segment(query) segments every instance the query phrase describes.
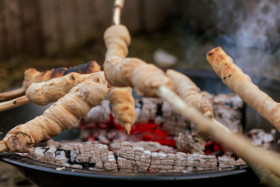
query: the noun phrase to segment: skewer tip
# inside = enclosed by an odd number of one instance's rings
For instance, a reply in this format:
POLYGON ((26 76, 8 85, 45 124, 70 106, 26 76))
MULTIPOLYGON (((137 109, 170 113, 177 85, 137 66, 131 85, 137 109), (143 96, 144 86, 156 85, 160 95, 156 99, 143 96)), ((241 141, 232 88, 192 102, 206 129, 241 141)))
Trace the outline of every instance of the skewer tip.
POLYGON ((115 0, 114 5, 113 16, 113 20, 112 20, 114 25, 119 25, 121 22, 121 12, 124 5, 125 0, 115 0))

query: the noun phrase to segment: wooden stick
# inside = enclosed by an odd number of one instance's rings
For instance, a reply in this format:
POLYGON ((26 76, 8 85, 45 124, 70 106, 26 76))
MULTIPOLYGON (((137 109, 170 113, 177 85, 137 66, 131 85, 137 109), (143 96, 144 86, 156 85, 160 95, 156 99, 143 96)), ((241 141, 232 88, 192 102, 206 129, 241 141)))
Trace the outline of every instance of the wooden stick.
POLYGON ((16 89, 0 93, 0 101, 4 101, 16 98, 17 97, 19 97, 25 94, 25 90, 22 86, 21 88, 16 89))
POLYGON ((3 111, 11 109, 25 104, 31 103, 30 99, 25 95, 11 100, 9 101, 1 102, 0 105, 0 112, 3 111))
POLYGON ((114 25, 119 25, 121 21, 121 14, 123 6, 124 6, 125 0, 115 0, 114 5, 113 16, 113 20, 112 20, 114 25))
POLYGON ((225 130, 229 131, 229 129, 224 126, 214 119, 215 115, 214 114, 214 109, 212 104, 205 94, 202 93, 200 89, 188 76, 174 70, 170 69, 166 71, 166 75, 171 79, 173 86, 173 90, 179 97, 183 99, 183 101, 191 105, 196 108, 206 116, 213 119, 216 125, 217 125, 226 129, 225 130))
POLYGON ((279 187, 280 182, 280 178, 275 175, 265 168, 260 166, 261 165, 251 163, 249 164, 254 172, 258 177, 261 185, 265 184, 265 186, 274 187, 279 187))
POLYGON ((219 126, 217 126, 213 120, 207 117, 193 107, 187 104, 178 96, 169 89, 163 86, 158 89, 157 94, 162 98, 168 102, 173 108, 176 111, 197 125, 199 132, 213 137, 218 141, 226 148, 230 149, 243 159, 248 163, 253 163, 258 164, 265 168, 266 168, 274 174, 279 177, 280 175, 280 155, 275 152, 259 147, 255 146, 247 139, 243 136, 239 134, 234 133, 227 131, 219 126))

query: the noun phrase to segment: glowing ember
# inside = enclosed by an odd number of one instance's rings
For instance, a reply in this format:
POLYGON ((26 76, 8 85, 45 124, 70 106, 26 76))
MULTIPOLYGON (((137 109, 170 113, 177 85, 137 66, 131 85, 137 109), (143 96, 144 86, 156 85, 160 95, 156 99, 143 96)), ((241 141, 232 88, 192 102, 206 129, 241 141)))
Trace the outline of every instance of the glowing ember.
POLYGON ((218 156, 223 155, 226 151, 219 143, 219 142, 212 140, 213 141, 209 141, 205 143, 205 151, 204 151, 206 155, 213 155, 218 156))
MULTIPOLYGON (((170 146, 176 148, 176 141, 167 131, 160 129, 160 127, 152 121, 146 123, 142 123, 138 122, 133 125, 131 130, 130 135, 126 135, 132 137, 136 141, 152 141, 160 143, 161 145, 165 145, 170 146)), ((107 122, 86 124, 82 120, 79 125, 79 128, 83 130, 97 130, 99 129, 106 130, 107 136, 111 133, 109 140, 111 141, 117 136, 116 133, 112 133, 115 131, 121 131, 125 135, 125 130, 120 124, 116 123, 112 114, 111 113, 110 118, 107 122)), ((222 155, 227 151, 216 141, 212 140, 205 143, 205 149, 204 151, 206 155, 213 155, 218 156, 222 155)), ((88 141, 94 141, 98 140, 104 143, 110 143, 105 141, 100 140, 100 132, 96 131, 88 136, 85 140, 88 141)))
MULTIPOLYGON (((167 145, 169 146, 176 147, 176 141, 171 137, 167 131, 160 129, 159 128, 153 121, 146 123, 135 123, 132 128, 129 136, 133 136, 137 137, 138 141, 154 141, 159 143, 163 145, 167 145)), ((125 132, 124 128, 117 123, 115 121, 112 114, 110 116, 110 120, 106 122, 102 123, 97 123, 87 124, 85 125, 83 121, 80 122, 79 127, 79 128, 83 130, 97 129, 114 130, 112 129, 119 130, 125 132)), ((89 136, 86 140, 88 141, 89 140, 93 141, 97 139, 98 135, 97 133, 93 133, 93 134, 89 136)))
POLYGON ((153 122, 148 122, 150 123, 137 123, 132 127, 131 134, 134 135, 139 135, 141 136, 141 140, 146 141, 154 141, 159 143, 163 145, 167 145, 169 146, 176 147, 176 141, 172 138, 170 136, 166 131, 159 129, 157 125, 153 122))

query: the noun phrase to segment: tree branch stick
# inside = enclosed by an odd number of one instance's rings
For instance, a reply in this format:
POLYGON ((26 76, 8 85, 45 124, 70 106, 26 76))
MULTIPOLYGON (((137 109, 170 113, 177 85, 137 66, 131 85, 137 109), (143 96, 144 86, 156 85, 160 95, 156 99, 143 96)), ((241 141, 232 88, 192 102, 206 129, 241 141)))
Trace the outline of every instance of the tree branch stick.
POLYGON ((112 20, 114 25, 119 25, 121 22, 121 15, 122 9, 124 5, 125 0, 115 0, 114 4, 113 15, 113 20, 112 20))
POLYGON ((1 102, 0 105, 0 112, 3 111, 11 109, 25 104, 31 103, 30 99, 25 95, 11 100, 9 101, 1 102))
POLYGON ((267 169, 257 164, 253 163, 248 163, 254 172, 258 177, 260 181, 260 184, 265 184, 266 186, 273 187, 279 187, 280 183, 280 178, 275 175, 267 169))
POLYGON ((22 86, 21 88, 16 89, 0 93, 0 101, 4 101, 16 98, 17 97, 19 97, 25 94, 25 90, 22 86))

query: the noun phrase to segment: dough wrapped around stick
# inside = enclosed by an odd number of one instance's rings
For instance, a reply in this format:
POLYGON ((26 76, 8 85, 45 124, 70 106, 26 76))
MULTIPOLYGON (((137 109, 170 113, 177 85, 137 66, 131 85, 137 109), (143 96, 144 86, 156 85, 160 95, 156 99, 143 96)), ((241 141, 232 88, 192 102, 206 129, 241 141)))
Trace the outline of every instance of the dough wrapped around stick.
POLYGON ((128 49, 127 47, 130 43, 130 36, 128 31, 125 26, 121 25, 113 25, 106 30, 104 34, 104 38, 107 49, 106 58, 104 65, 104 70, 107 81, 113 86, 118 87, 134 87, 136 91, 140 94, 144 96, 156 97, 158 95, 156 93, 158 88, 161 86, 165 86, 172 89, 172 83, 162 70, 151 64, 147 64, 147 63, 137 58, 123 58, 128 54, 128 49))
MULTIPOLYGON (((67 94, 73 87, 86 80, 87 79, 91 79, 91 77, 96 73, 86 74, 81 74, 73 72, 66 75, 62 77, 50 79, 49 81, 36 83, 32 83, 28 88, 26 91, 26 95, 18 98, 3 102, 0 103, 0 111, 4 111, 10 109, 32 102, 39 105, 46 105, 53 102, 57 101, 60 98, 67 94)), ((102 73, 103 75, 103 72, 99 72, 102 73)))
POLYGON ((171 79, 175 92, 187 103, 195 107, 204 114, 208 112, 210 116, 212 113, 212 117, 214 117, 214 111, 213 106, 211 102, 207 96, 205 92, 201 92, 200 88, 198 88, 196 84, 188 77, 185 75, 174 70, 167 70, 166 75, 171 79))
POLYGON ((132 126, 135 122, 137 118, 137 114, 135 110, 135 103, 134 99, 132 95, 132 89, 129 87, 117 88, 119 87, 113 87, 109 92, 109 101, 112 107, 112 111, 115 119, 119 122, 122 127, 124 127, 128 134, 129 134, 132 126))
POLYGON ((33 83, 30 85, 26 91, 26 94, 30 101, 35 103, 39 105, 45 105, 58 100, 60 98, 67 94, 73 87, 79 84, 89 78, 90 79, 96 73, 88 74, 71 73, 59 78, 55 78, 45 82, 33 83))
POLYGON ((76 72, 80 74, 87 74, 100 71, 102 69, 101 68, 96 61, 90 61, 90 62, 76 66, 70 67, 69 68, 63 67, 57 68, 50 70, 42 72, 37 71, 36 69, 32 68, 27 69, 24 74, 24 79, 22 87, 17 89, 11 90, 6 92, 0 93, 0 101, 10 100, 11 99, 24 95, 27 88, 33 83, 42 82, 47 81, 53 78, 61 77, 68 74, 72 72, 76 72))
POLYGON ((113 57, 117 57, 121 59, 125 58, 128 54, 128 47, 130 44, 131 40, 129 32, 125 25, 112 25, 105 31, 104 35, 104 39, 107 50, 105 55, 106 59, 109 58, 113 57))
POLYGON ((96 73, 92 78, 85 81, 72 88, 70 92, 48 108, 43 114, 28 122, 24 124, 19 125, 10 130, 5 137, 4 141, 7 146, 9 151, 18 152, 26 152, 33 146, 37 143, 48 140, 52 137, 58 135, 63 131, 71 128, 77 125, 78 120, 79 120, 87 114, 91 108, 99 104, 106 97, 108 90, 108 86, 103 73, 96 73))
MULTIPOLYGON (((166 75, 171 79, 173 86, 174 91, 183 99, 183 101, 190 105, 195 107, 195 108, 201 112, 206 116, 213 119, 213 124, 214 124, 223 128, 227 131, 231 131, 225 126, 220 123, 215 119, 215 115, 214 110, 212 103, 209 99, 206 92, 201 92, 201 91, 197 86, 190 78, 185 75, 174 70, 167 70, 166 75)), ((204 138, 206 137, 200 136, 204 138)))
POLYGON ((239 97, 257 111, 274 126, 280 131, 280 104, 276 102, 269 96, 258 88, 252 81, 250 77, 246 74, 234 63, 232 58, 225 53, 221 47, 217 47, 209 51, 206 56, 207 60, 217 74, 222 80, 224 84, 225 84, 234 92, 239 95, 239 97))
POLYGON ((26 90, 32 83, 35 83, 47 81, 53 78, 61 77, 68 74, 72 72, 75 72, 81 74, 87 74, 96 72, 101 71, 101 68, 96 61, 91 61, 86 64, 82 64, 80 65, 67 68, 63 67, 57 68, 50 70, 42 72, 40 72, 33 68, 27 69, 24 74, 25 74, 24 77, 23 86, 26 90))

